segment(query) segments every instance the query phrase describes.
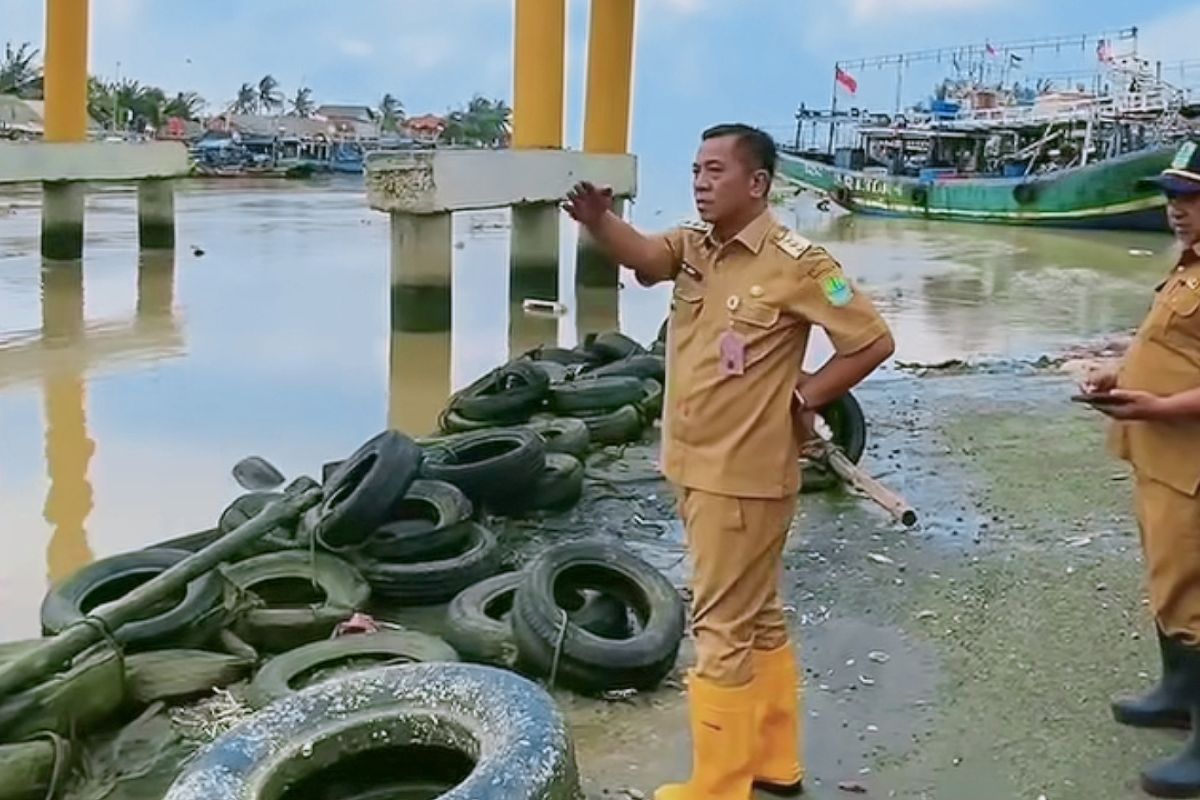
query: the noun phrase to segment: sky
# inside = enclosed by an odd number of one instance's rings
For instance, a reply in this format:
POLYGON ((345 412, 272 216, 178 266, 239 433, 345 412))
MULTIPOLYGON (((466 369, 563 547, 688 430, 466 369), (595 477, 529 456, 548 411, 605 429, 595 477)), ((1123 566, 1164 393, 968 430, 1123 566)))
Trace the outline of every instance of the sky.
MULTIPOLYGON (((737 120, 754 123, 786 136, 798 104, 828 107, 835 60, 989 41, 997 44, 1035 37, 1092 33, 1138 26, 1142 53, 1166 61, 1195 58, 1194 42, 1200 33, 1200 2, 1181 0, 821 0, 638 0, 632 149, 642 161, 641 183, 667 181, 686 196, 688 173, 698 133, 712 123, 737 120)), ((173 91, 195 89, 214 107, 229 103, 240 85, 272 73, 290 96, 301 85, 311 87, 318 102, 375 104, 386 91, 400 98, 409 114, 445 112, 476 93, 511 100, 513 0, 354 0, 342 4, 311 0, 92 0, 91 70, 107 78, 127 76, 173 91)), ((579 145, 584 94, 588 0, 568 0, 567 146, 579 145)), ((0 0, 0 41, 42 43, 44 23, 41 0, 0 0)), ((858 73, 859 95, 840 100, 889 111, 897 95, 895 71, 858 73)), ((927 96, 938 74, 906 75, 905 103, 927 96)), ((1053 71, 1094 63, 1094 53, 1071 52, 1040 67, 1053 71)))

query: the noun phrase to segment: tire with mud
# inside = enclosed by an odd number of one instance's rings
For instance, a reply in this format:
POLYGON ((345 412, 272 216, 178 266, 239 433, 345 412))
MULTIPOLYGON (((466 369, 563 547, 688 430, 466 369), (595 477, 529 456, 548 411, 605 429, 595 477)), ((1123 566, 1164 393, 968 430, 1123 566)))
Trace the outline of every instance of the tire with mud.
POLYGON ((639 401, 644 395, 641 378, 626 376, 584 378, 553 386, 550 391, 550 407, 557 414, 577 414, 610 411, 639 401))
POLYGON ((524 426, 538 434, 543 441, 547 453, 561 453, 573 456, 581 460, 585 458, 591 445, 591 437, 586 424, 580 420, 572 418, 537 415, 524 426))
POLYGON ((643 382, 644 396, 636 405, 646 426, 650 426, 655 420, 661 419, 663 411, 664 395, 664 387, 659 381, 652 379, 645 379, 643 382))
POLYGON ((579 414, 574 416, 584 422, 588 429, 592 442, 597 445, 621 445, 636 441, 641 438, 645 427, 641 413, 636 405, 628 405, 610 412, 579 414))
POLYGON ((442 663, 460 661, 458 653, 442 639, 416 631, 400 630, 385 630, 374 633, 349 635, 311 643, 272 658, 255 675, 247 690, 247 699, 254 708, 262 708, 277 700, 332 677, 331 672, 344 673, 403 663, 437 662, 442 663))
POLYGON ((421 479, 414 482, 394 513, 397 518, 373 532, 360 547, 363 553, 378 559, 408 561, 427 560, 461 544, 465 530, 460 524, 470 519, 473 513, 472 503, 458 488, 445 482, 421 479))
POLYGON ((318 797, 320 788, 332 787, 339 797, 437 796, 440 800, 579 800, 580 787, 573 745, 563 719, 549 694, 531 681, 504 670, 468 664, 412 664, 371 670, 328 681, 280 699, 221 737, 187 767, 163 800, 295 800, 318 797))
POLYGON ((448 407, 468 420, 489 421, 495 424, 521 423, 539 409, 545 399, 550 382, 548 375, 529 362, 515 361, 489 373, 454 396, 448 407))
POLYGON ((62 786, 67 777, 67 769, 70 763, 70 748, 68 743, 63 742, 63 752, 59 754, 57 744, 47 739, 16 744, 0 745, 0 789, 5 800, 43 800, 50 795, 49 790, 52 785, 62 786))
POLYGON ((639 342, 616 331, 609 331, 586 336, 580 348, 606 363, 628 358, 632 356, 645 354, 646 350, 639 342))
POLYGON ((584 469, 582 463, 574 456, 556 453, 546 455, 546 464, 544 470, 531 487, 525 493, 491 501, 489 508, 498 513, 506 515, 516 515, 536 511, 563 511, 576 505, 582 496, 584 480, 584 469))
POLYGON ((487 501, 519 494, 529 490, 545 468, 545 445, 536 433, 522 428, 507 428, 464 435, 430 448, 426 453, 422 471, 423 477, 454 484, 473 500, 487 501))
MULTIPOLYGON (((41 606, 41 627, 44 635, 53 635, 82 620, 98 606, 118 599, 192 555, 184 550, 154 549, 118 555, 91 563, 48 592, 41 606)), ((202 644, 214 634, 221 621, 221 587, 217 574, 209 572, 191 581, 182 594, 151 609, 140 619, 123 625, 114 632, 115 639, 129 650, 202 644)))
POLYGON ((851 392, 846 394, 826 405, 817 412, 831 431, 833 442, 840 447, 848 459, 854 463, 859 462, 865 450, 867 437, 867 425, 862 408, 851 392))
POLYGON ((371 593, 369 584, 355 567, 338 557, 323 552, 285 551, 255 557, 224 567, 226 606, 236 611, 232 629, 246 643, 269 652, 282 652, 318 639, 328 637, 336 625, 367 604, 371 593))
MULTIPOLYGON (((218 530, 223 534, 227 534, 253 518, 272 501, 284 499, 285 493, 279 492, 256 491, 239 496, 222 512, 218 522, 218 530)), ((246 548, 244 552, 248 554, 257 554, 299 547, 295 526, 289 527, 280 526, 268 532, 246 548)))
POLYGON ((349 556, 361 570, 375 595, 397 605, 432 605, 448 601, 465 588, 493 575, 501 568, 499 544, 494 534, 488 529, 473 522, 463 522, 465 530, 462 545, 456 551, 433 560, 412 562, 386 561, 371 557, 359 552, 349 556))
POLYGON ((395 431, 385 431, 369 440, 333 471, 325 485, 325 496, 320 508, 319 534, 321 541, 332 546, 342 546, 360 543, 373 531, 388 521, 396 505, 400 502, 420 471, 422 452, 412 439, 395 431))
POLYGON ((252 661, 234 655, 205 651, 179 649, 132 654, 124 659, 125 682, 130 699, 139 705, 146 706, 157 701, 174 701, 192 698, 211 693, 214 688, 221 688, 239 681, 249 675, 254 665, 252 661))
MULTIPOLYGON (((480 582, 458 594, 451 602, 447 610, 447 641, 467 660, 512 667, 516 664, 517 651, 511 624, 511 613, 517 589, 525 580, 525 572, 506 572, 480 582)), ((556 601, 574 623, 599 636, 616 639, 629 635, 626 607, 614 596, 592 590, 578 591, 563 586, 556 601)))
POLYGON ((627 358, 585 371, 581 376, 592 377, 635 377, 643 380, 652 379, 662 383, 665 379, 665 359, 661 356, 649 354, 631 356, 627 358))
POLYGON ((605 542, 583 541, 555 545, 541 554, 527 569, 528 577, 517 591, 512 620, 521 666, 540 676, 552 674, 557 644, 561 641, 561 653, 557 667, 557 679, 576 690, 589 693, 628 688, 649 689, 657 686, 673 668, 684 633, 685 616, 682 597, 660 572, 622 547, 605 542), (579 588, 592 588, 617 597, 636 615, 640 628, 627 638, 602 638, 570 621, 555 601, 558 581, 579 588))

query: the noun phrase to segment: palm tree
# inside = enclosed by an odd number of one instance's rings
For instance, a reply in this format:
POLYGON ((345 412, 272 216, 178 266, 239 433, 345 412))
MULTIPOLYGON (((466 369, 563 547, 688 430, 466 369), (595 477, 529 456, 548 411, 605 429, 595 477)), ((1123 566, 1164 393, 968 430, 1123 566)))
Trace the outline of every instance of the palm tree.
POLYGON ((176 117, 190 121, 198 121, 206 103, 198 93, 189 91, 179 93, 173 98, 167 101, 163 109, 163 113, 166 118, 176 117))
POLYGON ((381 99, 378 110, 381 120, 380 124, 381 132, 396 132, 405 119, 405 110, 401 102, 393 94, 387 93, 381 99))
POLYGON ((240 114, 253 114, 258 110, 259 102, 259 96, 258 91, 251 83, 243 83, 238 92, 235 100, 232 106, 232 112, 240 114))
POLYGON ((265 113, 274 110, 284 108, 284 96, 279 90, 279 83, 274 77, 268 74, 259 81, 257 89, 258 95, 258 104, 265 113))
POLYGON ((110 125, 113 118, 113 94, 111 86, 97 77, 90 76, 88 80, 88 95, 87 108, 89 116, 104 126, 110 125))
POLYGON ((295 97, 290 101, 291 109, 290 113, 295 116, 305 118, 312 116, 315 110, 315 105, 312 99, 312 90, 307 87, 302 87, 297 90, 295 97))
POLYGON ((40 93, 42 70, 37 61, 39 52, 26 42, 15 48, 10 42, 5 45, 4 56, 0 63, 0 94, 17 94, 24 97, 31 97, 40 93))

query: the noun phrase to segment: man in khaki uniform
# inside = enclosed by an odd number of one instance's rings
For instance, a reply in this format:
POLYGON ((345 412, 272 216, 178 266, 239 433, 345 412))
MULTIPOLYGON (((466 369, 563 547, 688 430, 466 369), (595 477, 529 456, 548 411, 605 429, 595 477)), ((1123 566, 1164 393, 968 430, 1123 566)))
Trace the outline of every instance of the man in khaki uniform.
POLYGON ((1090 375, 1083 389, 1104 395, 1095 406, 1117 420, 1111 429, 1110 446, 1115 455, 1130 462, 1135 472, 1135 502, 1148 578, 1150 601, 1158 630, 1163 669, 1162 681, 1144 696, 1112 704, 1117 722, 1142 727, 1191 727, 1194 733, 1180 756, 1142 771, 1142 785, 1150 794, 1169 797, 1200 797, 1200 517, 1200 317, 1200 147, 1192 141, 1182 146, 1171 167, 1154 180, 1168 197, 1168 218, 1183 250, 1169 276, 1157 286, 1155 301, 1118 370, 1100 371, 1090 375))
POLYGON ((830 255, 779 224, 768 209, 768 195, 775 168, 775 146, 769 136, 745 125, 726 125, 705 131, 694 167, 693 197, 703 222, 685 225, 660 236, 644 236, 612 213, 609 194, 585 183, 574 187, 564 207, 614 259, 634 270, 642 284, 675 281, 668 335, 668 368, 663 435, 662 470, 678 491, 693 568, 692 628, 698 660, 688 679, 694 769, 688 782, 659 788, 655 800, 748 800, 754 786, 781 793, 799 793, 803 776, 799 671, 778 594, 783 549, 799 491, 798 455, 793 416, 821 408, 857 384, 893 352, 889 330, 867 297, 856 290, 830 255), (811 325, 826 329, 837 354, 797 390, 811 325))

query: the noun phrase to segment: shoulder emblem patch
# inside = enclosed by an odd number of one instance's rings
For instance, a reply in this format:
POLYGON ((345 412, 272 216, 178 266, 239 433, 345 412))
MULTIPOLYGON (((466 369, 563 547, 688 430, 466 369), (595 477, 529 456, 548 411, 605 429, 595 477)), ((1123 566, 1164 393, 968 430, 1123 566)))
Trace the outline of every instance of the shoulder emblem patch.
POLYGON ((828 302, 835 307, 842 307, 848 305, 854 297, 854 293, 847 278, 839 271, 834 271, 821 279, 821 288, 828 302))
POLYGON ((808 240, 789 230, 780 233, 775 240, 775 245, 782 251, 790 257, 794 259, 798 259, 813 245, 808 240))

